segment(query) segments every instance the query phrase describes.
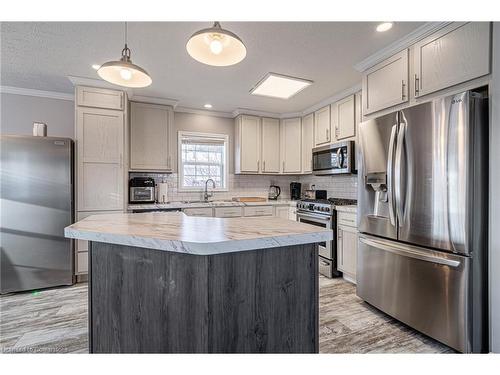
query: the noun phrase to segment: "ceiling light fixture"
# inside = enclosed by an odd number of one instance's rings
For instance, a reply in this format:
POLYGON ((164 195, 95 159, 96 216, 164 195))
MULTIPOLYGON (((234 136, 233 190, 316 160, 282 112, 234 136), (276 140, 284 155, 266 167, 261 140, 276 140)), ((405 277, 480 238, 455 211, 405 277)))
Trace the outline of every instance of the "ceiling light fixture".
POLYGON ((284 99, 288 99, 312 84, 313 81, 303 79, 274 73, 268 73, 265 77, 258 82, 250 92, 253 95, 265 96, 284 99))
POLYGON ((387 31, 392 28, 393 24, 392 22, 383 22, 385 23, 381 23, 376 27, 376 31, 380 32, 384 32, 387 31))
POLYGON ((228 66, 236 64, 243 60, 246 55, 246 48, 241 39, 235 34, 222 28, 219 22, 214 22, 214 25, 210 28, 203 29, 193 34, 187 42, 186 47, 187 51, 192 58, 202 63, 213 66, 228 66))
POLYGON ((152 80, 148 73, 141 67, 132 63, 131 58, 131 52, 127 45, 127 24, 125 21, 125 46, 122 51, 122 56, 120 60, 107 62, 98 68, 97 72, 100 77, 106 81, 121 86, 135 88, 140 88, 149 86, 152 82, 152 80))
POLYGON ((96 64, 92 64, 92 68, 96 70, 98 70, 101 66, 102 65, 96 64))
POLYGON ((204 105, 204 108, 209 109, 211 109, 213 106, 210 104, 208 103, 204 105))

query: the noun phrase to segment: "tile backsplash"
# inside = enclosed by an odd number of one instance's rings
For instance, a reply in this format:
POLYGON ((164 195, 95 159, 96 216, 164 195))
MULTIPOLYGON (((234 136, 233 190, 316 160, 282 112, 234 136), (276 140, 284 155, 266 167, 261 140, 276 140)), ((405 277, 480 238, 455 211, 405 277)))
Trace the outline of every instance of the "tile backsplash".
MULTIPOLYGON (((336 198, 357 199, 357 175, 319 176, 306 175, 298 176, 289 176, 279 175, 275 176, 257 175, 245 175, 229 174, 228 187, 228 192, 215 192, 213 199, 222 200, 245 196, 267 197, 270 183, 280 186, 282 190, 280 197, 284 199, 290 198, 289 186, 291 182, 297 181, 302 183, 302 191, 309 188, 313 183, 317 190, 322 189, 327 190, 327 196, 336 198)), ((168 183, 168 201, 199 200, 203 199, 203 192, 187 192, 178 190, 178 176, 175 172, 166 174, 162 173, 130 172, 129 177, 149 176, 154 178, 157 183, 164 181, 168 183)))

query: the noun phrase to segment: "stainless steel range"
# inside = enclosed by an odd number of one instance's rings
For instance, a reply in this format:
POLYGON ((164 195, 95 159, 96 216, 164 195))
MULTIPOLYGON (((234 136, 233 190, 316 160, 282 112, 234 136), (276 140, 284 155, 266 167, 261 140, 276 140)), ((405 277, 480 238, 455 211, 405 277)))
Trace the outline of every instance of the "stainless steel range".
POLYGON ((336 223, 336 215, 335 206, 356 204, 355 200, 332 198, 327 199, 304 199, 298 202, 297 207, 297 221, 325 228, 331 229, 334 234, 333 240, 319 243, 319 272, 323 275, 329 278, 341 276, 341 272, 337 270, 336 223))

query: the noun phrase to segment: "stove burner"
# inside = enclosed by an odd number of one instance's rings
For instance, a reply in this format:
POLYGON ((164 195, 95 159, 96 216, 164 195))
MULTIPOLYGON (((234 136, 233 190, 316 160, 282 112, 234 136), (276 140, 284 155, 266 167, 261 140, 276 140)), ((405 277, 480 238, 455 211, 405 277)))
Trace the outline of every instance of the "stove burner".
POLYGON ((356 205, 358 200, 339 198, 329 198, 328 201, 333 205, 337 206, 352 205, 356 205))

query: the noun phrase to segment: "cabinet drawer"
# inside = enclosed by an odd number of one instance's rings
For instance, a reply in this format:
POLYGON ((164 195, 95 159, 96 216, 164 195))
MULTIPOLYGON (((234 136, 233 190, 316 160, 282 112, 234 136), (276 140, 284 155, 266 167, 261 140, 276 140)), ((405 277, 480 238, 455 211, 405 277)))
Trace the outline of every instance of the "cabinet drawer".
POLYGON ((244 207, 243 210, 243 216, 273 216, 273 207, 271 206, 252 206, 250 207, 244 207))
POLYGON ((88 272, 88 252, 80 252, 76 254, 76 273, 79 274, 84 274, 88 272))
POLYGON ((82 106, 102 108, 121 110, 125 109, 124 108, 124 93, 121 91, 98 88, 79 86, 77 89, 77 105, 82 106))
POLYGON ((354 227, 357 227, 356 213, 352 213, 338 212, 337 215, 337 223, 338 225, 342 225, 354 227))
POLYGON ((211 217, 213 216, 213 212, 212 208, 185 208, 187 209, 183 209, 183 211, 186 215, 190 216, 207 217, 211 217))
POLYGON ((238 217, 242 216, 242 208, 240 207, 218 207, 214 209, 215 217, 238 217))

